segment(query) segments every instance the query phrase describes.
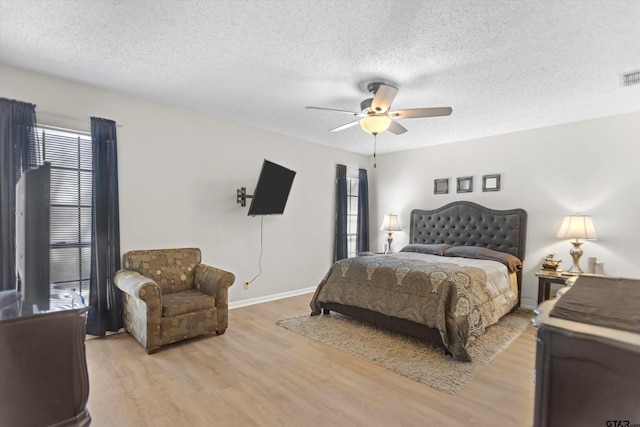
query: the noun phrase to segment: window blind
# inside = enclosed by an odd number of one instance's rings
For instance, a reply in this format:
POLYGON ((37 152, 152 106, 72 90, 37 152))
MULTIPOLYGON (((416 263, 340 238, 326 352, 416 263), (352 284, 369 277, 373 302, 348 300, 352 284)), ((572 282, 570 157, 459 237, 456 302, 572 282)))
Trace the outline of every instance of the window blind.
POLYGON ((347 180, 347 239, 348 257, 353 257, 357 255, 357 226, 358 204, 358 186, 359 180, 358 178, 348 177, 347 180))
POLYGON ((38 131, 42 142, 44 162, 51 162, 51 235, 50 258, 50 277, 53 284, 79 292, 88 302, 91 256, 92 206, 93 202, 92 147, 90 134, 44 127, 39 127, 38 131))

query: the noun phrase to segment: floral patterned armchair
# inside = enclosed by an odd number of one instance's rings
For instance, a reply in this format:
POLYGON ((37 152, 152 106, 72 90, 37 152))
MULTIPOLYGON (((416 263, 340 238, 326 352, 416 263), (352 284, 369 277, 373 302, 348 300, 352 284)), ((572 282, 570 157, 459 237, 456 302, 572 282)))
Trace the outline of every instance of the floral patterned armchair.
POLYGON ((201 251, 197 248, 143 250, 127 252, 123 256, 123 268, 114 275, 114 284, 123 291, 123 311, 125 329, 143 345, 149 354, 155 353, 161 346, 214 331, 219 335, 224 333, 228 325, 228 288, 233 284, 235 277, 232 273, 216 268, 201 264, 201 251))

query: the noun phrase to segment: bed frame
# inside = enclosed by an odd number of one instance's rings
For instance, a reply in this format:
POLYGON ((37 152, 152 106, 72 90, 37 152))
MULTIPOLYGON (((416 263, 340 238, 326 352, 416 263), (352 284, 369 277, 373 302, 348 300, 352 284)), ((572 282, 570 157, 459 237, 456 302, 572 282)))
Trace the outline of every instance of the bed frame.
MULTIPOLYGON (((434 244, 443 243, 454 245, 479 246, 511 254, 524 261, 526 245, 527 213, 523 209, 493 210, 472 202, 458 201, 433 210, 424 210, 416 209, 411 212, 410 223, 410 243, 434 244)), ((443 345, 439 331, 408 320, 387 316, 370 310, 329 302, 321 303, 322 311, 325 315, 333 311, 389 329, 432 342, 443 345)), ((518 293, 518 303, 514 309, 520 306, 520 300, 522 281, 522 270, 517 273, 518 293)))

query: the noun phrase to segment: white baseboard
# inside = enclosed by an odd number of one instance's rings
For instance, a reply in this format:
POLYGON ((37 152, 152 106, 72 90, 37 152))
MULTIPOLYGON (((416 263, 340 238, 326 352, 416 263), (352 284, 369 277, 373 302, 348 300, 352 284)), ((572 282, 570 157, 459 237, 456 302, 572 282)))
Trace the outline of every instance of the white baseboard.
MULTIPOLYGON (((313 292, 315 291, 317 287, 312 287, 276 294, 253 298, 229 303, 229 309, 233 309, 262 303, 286 298, 300 295, 313 292)), ((537 305, 533 305, 525 304, 521 302, 521 307, 532 311, 537 308, 537 305)))
POLYGON ((300 295, 313 292, 316 290, 316 286, 307 288, 275 294, 243 300, 229 303, 229 309, 233 309, 262 303, 286 298, 300 295))

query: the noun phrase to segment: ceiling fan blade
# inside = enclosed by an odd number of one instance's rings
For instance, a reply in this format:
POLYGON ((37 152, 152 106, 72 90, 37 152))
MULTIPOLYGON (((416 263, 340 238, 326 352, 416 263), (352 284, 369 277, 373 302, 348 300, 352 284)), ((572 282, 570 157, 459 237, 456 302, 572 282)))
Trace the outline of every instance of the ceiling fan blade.
POLYGON ((379 113, 387 112, 396 96, 398 91, 398 89, 394 87, 380 84, 376 91, 371 105, 374 110, 379 113))
POLYGON ((389 116, 395 118, 420 118, 427 117, 446 116, 452 113, 452 107, 434 107, 432 108, 422 108, 406 109, 394 111, 389 113, 389 116))
POLYGON ((399 135, 404 133, 407 132, 407 129, 398 123, 392 120, 390 125, 388 129, 390 132, 396 135, 399 135))
POLYGON ((331 132, 339 131, 355 126, 359 124, 359 120, 352 122, 340 126, 329 130, 331 132))
POLYGON ((306 106, 305 108, 309 109, 313 109, 320 110, 336 112, 348 114, 356 116, 359 116, 363 114, 359 112, 354 112, 346 110, 336 109, 326 108, 322 107, 306 106))

